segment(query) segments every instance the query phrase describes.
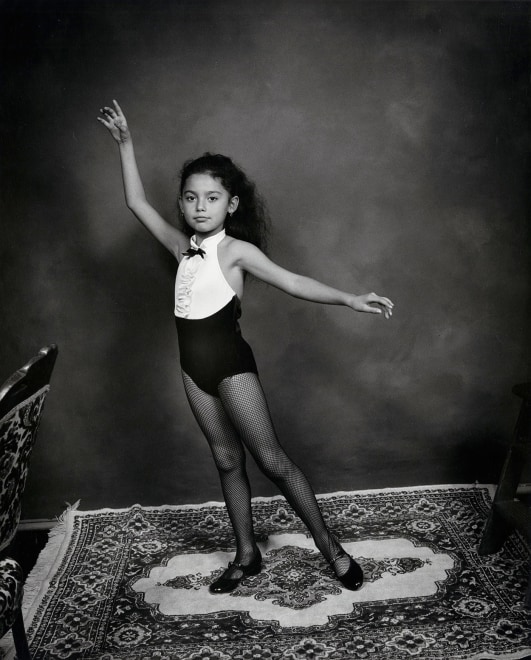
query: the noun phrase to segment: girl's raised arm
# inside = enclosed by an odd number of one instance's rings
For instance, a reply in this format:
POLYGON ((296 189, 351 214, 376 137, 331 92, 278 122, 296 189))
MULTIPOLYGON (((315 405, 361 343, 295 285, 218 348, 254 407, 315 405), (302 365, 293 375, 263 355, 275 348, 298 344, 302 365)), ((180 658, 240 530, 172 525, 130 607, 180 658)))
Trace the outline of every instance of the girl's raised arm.
POLYGON ((391 318, 394 304, 391 300, 373 293, 358 295, 341 291, 308 277, 293 273, 279 266, 266 257, 256 246, 238 240, 234 262, 241 269, 295 297, 319 303, 328 304, 345 305, 356 311, 377 314, 383 314, 387 318, 391 318))
POLYGON ((166 221, 147 201, 144 189, 137 166, 131 134, 125 117, 118 103, 114 99, 112 107, 105 106, 100 111, 101 115, 98 119, 108 130, 119 147, 125 197, 127 206, 147 229, 179 260, 180 255, 188 246, 188 239, 185 234, 166 221))

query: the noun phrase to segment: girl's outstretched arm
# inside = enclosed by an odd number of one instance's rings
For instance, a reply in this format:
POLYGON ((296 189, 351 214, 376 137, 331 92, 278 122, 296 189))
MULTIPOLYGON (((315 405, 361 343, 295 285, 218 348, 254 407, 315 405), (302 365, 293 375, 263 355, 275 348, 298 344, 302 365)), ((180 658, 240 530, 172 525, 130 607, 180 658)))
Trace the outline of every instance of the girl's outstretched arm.
POLYGON ((101 115, 98 119, 109 131, 119 147, 125 197, 127 206, 147 229, 179 260, 181 254, 188 246, 188 240, 185 234, 176 228, 160 216, 158 212, 148 203, 137 166, 131 134, 125 117, 118 103, 114 100, 113 107, 105 106, 100 111, 101 115))
POLYGON ((373 293, 358 295, 341 291, 308 277, 291 272, 279 266, 266 257, 264 253, 254 246, 243 241, 237 241, 235 247, 235 265, 263 281, 274 286, 295 297, 319 303, 328 304, 345 305, 356 311, 377 314, 383 314, 387 318, 391 318, 394 304, 391 300, 373 293))

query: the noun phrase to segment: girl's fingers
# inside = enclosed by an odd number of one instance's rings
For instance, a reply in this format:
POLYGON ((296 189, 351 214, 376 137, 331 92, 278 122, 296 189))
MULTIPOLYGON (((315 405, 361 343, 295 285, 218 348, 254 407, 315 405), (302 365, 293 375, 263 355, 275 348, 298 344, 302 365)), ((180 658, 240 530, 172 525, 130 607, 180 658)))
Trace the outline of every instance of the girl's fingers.
POLYGON ((386 316, 386 318, 389 318, 391 315, 392 317, 392 304, 385 303, 381 303, 384 313, 386 316))
POLYGON ((394 306, 394 304, 389 298, 376 295, 377 294, 373 294, 377 300, 379 302, 386 305, 390 306, 394 306))
POLYGON ((121 120, 124 126, 118 126, 121 130, 126 128, 125 118, 117 101, 113 99, 114 108, 107 106, 103 106, 100 110, 102 117, 100 120, 106 127, 110 129, 114 125, 118 125, 117 120, 121 120))
POLYGON ((383 301, 386 299, 379 298, 379 299, 375 301, 370 305, 368 306, 370 311, 373 313, 384 314, 384 317, 387 319, 391 318, 392 314, 392 304, 389 304, 383 301), (373 305, 377 305, 377 307, 373 306, 373 305))
POLYGON ((394 306, 394 303, 389 299, 384 297, 376 296, 374 301, 391 311, 394 306))
POLYGON ((364 310, 376 314, 383 314, 386 319, 391 319, 394 305, 394 303, 388 298, 380 296, 373 292, 366 295, 365 298, 367 304, 364 310))

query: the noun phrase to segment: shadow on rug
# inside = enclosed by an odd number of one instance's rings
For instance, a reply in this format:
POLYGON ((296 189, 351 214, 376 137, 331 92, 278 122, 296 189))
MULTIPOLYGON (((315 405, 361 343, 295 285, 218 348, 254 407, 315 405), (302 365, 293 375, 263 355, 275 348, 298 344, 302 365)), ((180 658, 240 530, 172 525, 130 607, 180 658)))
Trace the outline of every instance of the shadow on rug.
POLYGON ((513 536, 499 554, 480 558, 476 551, 491 501, 488 487, 443 486, 331 494, 319 498, 329 524, 364 569, 365 583, 357 593, 344 590, 305 533, 305 529, 282 498, 254 499, 253 507, 264 563, 263 572, 244 581, 234 593, 219 596, 208 593, 208 584, 219 575, 233 555, 233 538, 225 508, 217 502, 201 505, 83 512, 70 510, 52 536, 27 583, 25 606, 28 631, 33 659, 97 658, 101 660, 222 660, 413 659, 525 658, 531 655, 530 612, 522 606, 526 584, 527 550, 519 537, 513 536))

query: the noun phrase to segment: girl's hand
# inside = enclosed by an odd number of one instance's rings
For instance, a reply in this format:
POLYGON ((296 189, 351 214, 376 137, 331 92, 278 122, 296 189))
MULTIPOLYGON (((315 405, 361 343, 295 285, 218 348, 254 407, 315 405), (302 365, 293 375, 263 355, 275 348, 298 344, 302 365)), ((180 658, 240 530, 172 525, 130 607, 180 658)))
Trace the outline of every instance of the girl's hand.
POLYGON ((352 297, 349 306, 356 311, 377 314, 384 314, 385 318, 388 319, 392 316, 392 312, 394 304, 390 299, 376 295, 375 293, 371 293, 352 297))
POLYGON ((104 125, 118 144, 123 143, 130 139, 131 135, 127 123, 126 119, 119 105, 116 100, 113 100, 114 108, 106 106, 99 110, 102 116, 98 117, 98 121, 104 125))

